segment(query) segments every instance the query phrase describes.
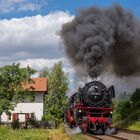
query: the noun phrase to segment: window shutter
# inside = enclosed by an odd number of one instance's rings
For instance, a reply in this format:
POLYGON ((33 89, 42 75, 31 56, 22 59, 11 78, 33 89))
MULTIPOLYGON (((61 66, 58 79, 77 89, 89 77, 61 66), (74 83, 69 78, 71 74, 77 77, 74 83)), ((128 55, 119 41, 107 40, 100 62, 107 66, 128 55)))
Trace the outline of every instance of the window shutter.
POLYGON ((29 119, 29 113, 25 113, 25 121, 28 121, 29 119))
POLYGON ((13 121, 16 121, 18 118, 18 114, 17 113, 13 113, 13 121))

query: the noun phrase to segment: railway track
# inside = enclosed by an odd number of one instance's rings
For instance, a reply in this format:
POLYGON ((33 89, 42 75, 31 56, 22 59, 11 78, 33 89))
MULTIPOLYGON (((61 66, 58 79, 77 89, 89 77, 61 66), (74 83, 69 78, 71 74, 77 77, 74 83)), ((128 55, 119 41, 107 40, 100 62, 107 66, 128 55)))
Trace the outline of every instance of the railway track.
POLYGON ((126 129, 123 129, 117 128, 118 134, 114 135, 107 135, 109 134, 103 135, 95 135, 88 133, 86 135, 92 138, 94 139, 92 140, 140 140, 140 132, 138 131, 134 131, 126 129))
POLYGON ((89 133, 86 134, 86 135, 97 140, 103 140, 103 139, 97 136, 93 135, 89 133))
POLYGON ((93 138, 93 139, 98 140, 128 140, 128 139, 121 137, 113 135, 94 135, 87 133, 86 135, 93 138))
POLYGON ((117 131, 129 133, 133 134, 140 135, 140 131, 128 130, 129 129, 116 128, 117 131))
MULTIPOLYGON (((83 136, 85 136, 87 140, 140 140, 140 133, 139 131, 135 131, 124 129, 116 128, 118 129, 116 129, 118 133, 113 135, 94 135, 90 133, 85 133, 87 134, 83 136)), ((65 130, 68 135, 73 135, 75 131, 71 131, 73 130, 67 127, 65 127, 65 130)))

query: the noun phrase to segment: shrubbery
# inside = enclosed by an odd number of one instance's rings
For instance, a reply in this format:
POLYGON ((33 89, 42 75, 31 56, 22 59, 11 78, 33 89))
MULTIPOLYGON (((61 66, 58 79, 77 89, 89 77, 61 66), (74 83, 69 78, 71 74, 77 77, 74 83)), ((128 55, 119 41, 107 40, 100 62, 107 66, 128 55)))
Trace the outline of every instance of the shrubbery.
POLYGON ((136 121, 140 119, 140 89, 136 89, 134 93, 132 95, 129 100, 118 101, 114 100, 113 103, 114 108, 113 117, 113 122, 120 126, 124 126, 127 127, 136 121))
POLYGON ((15 120, 12 124, 12 128, 15 129, 19 129, 20 125, 19 124, 19 119, 15 120))

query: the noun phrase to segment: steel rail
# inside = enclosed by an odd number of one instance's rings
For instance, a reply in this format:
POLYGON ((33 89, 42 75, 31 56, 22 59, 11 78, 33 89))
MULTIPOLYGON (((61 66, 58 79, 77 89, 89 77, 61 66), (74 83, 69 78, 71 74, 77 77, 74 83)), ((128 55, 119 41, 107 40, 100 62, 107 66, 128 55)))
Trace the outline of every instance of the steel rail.
POLYGON ((88 136, 89 136, 97 140, 104 140, 104 139, 96 136, 89 133, 84 134, 88 136))
POLYGON ((102 136, 106 136, 111 137, 118 140, 129 140, 127 139, 119 136, 111 135, 107 135, 109 134, 103 135, 98 135, 98 136, 88 133, 86 133, 86 135, 94 138, 97 140, 104 140, 104 137, 102 136))
POLYGON ((106 134, 106 136, 107 136, 118 139, 119 140, 129 140, 125 138, 119 136, 111 135, 106 134))

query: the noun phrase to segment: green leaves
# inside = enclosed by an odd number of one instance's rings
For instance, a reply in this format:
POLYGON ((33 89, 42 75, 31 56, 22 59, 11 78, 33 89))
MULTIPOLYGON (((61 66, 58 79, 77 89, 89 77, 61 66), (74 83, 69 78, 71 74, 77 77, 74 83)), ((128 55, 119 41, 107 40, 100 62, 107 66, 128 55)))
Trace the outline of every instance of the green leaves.
POLYGON ((62 69, 62 64, 60 63, 56 64, 55 64, 53 68, 49 71, 48 69, 46 72, 43 71, 42 75, 46 77, 48 77, 48 95, 46 95, 45 106, 45 114, 44 118, 47 120, 55 120, 56 124, 58 124, 63 121, 64 112, 66 108, 67 103, 66 96, 65 96, 68 89, 68 80, 67 76, 62 69), (44 75, 45 74, 47 75, 44 75))
POLYGON ((11 65, 7 65, 3 67, 0 68, 0 113, 4 112, 8 113, 11 110, 13 110, 18 101, 28 98, 29 95, 27 90, 23 89, 23 85, 24 83, 28 83, 32 82, 31 78, 31 75, 35 73, 35 70, 31 69, 30 67, 24 68, 20 68, 20 64, 13 64, 11 65))
POLYGON ((133 102, 131 103, 139 102, 140 100, 140 89, 136 89, 132 96, 131 95, 131 99, 129 99, 133 102))
MULTIPOLYGON (((117 122, 121 121, 123 122, 123 120, 127 121, 127 125, 125 121, 125 126, 126 126, 139 119, 140 119, 140 89, 136 89, 132 95, 131 95, 130 99, 118 101, 114 100, 113 102, 114 106, 113 117, 114 122, 119 123, 117 122)), ((121 124, 123 125, 123 123, 121 124)))

